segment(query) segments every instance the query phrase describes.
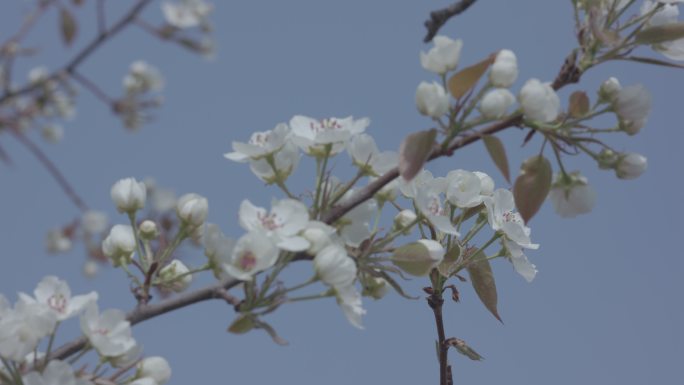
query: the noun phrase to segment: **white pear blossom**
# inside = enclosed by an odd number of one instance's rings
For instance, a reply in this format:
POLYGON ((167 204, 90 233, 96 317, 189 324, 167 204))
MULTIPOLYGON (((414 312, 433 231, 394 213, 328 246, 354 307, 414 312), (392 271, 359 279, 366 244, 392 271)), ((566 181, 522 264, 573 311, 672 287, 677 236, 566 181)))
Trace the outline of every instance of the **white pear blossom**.
POLYGON ((290 129, 288 125, 284 123, 280 123, 272 130, 261 132, 256 132, 252 134, 248 142, 244 143, 235 141, 232 142, 233 152, 224 154, 224 157, 232 161, 242 162, 261 159, 280 150, 288 140, 290 135, 290 129))
POLYGON ((141 377, 151 377, 159 385, 163 385, 169 381, 172 373, 171 368, 166 359, 159 356, 154 356, 150 357, 147 357, 139 362, 137 366, 138 372, 141 377))
POLYGON ((480 179, 481 190, 480 193, 483 196, 492 196, 494 191, 495 184, 492 178, 487 174, 483 172, 477 171, 472 172, 480 179))
POLYGON ((284 182, 292 173, 299 163, 300 155, 298 148, 294 143, 286 142, 282 149, 273 155, 273 165, 266 159, 250 160, 250 169, 258 178, 269 184, 279 181, 284 182))
POLYGON ((496 88, 487 92, 481 100, 479 106, 479 111, 485 118, 492 119, 499 119, 506 115, 509 109, 516 101, 515 97, 508 89, 502 88, 496 88))
POLYGON ((123 355, 128 352, 138 344, 132 336, 130 324, 127 320, 124 312, 117 309, 109 309, 100 314, 96 303, 90 302, 85 311, 81 316, 80 321, 82 331, 90 343, 98 352, 101 356, 108 357, 115 357, 123 355))
MULTIPOLYGON (((368 200, 358 205, 343 216, 344 227, 340 230, 340 234, 346 245, 353 247, 359 247, 363 241, 369 238, 371 234, 371 230, 370 225, 372 221, 377 213, 377 203, 373 200, 368 200)), ((354 191, 353 189, 344 194, 346 195, 340 200, 342 204, 347 199, 353 195, 354 191)))
POLYGON ((535 265, 531 263, 523 252, 522 247, 517 243, 504 237, 502 242, 507 254, 507 256, 511 262, 515 270, 528 282, 532 281, 538 272, 535 265))
POLYGON ((187 273, 191 272, 188 267, 181 261, 177 259, 174 259, 167 265, 162 268, 159 272, 159 276, 162 286, 177 292, 181 292, 187 289, 190 285, 192 281, 192 275, 187 273))
POLYGON ((22 381, 24 385, 79 385, 92 384, 91 382, 84 379, 77 378, 72 368, 68 363, 58 360, 51 360, 42 372, 34 371, 29 372, 23 377, 22 381))
POLYGON ((136 363, 139 359, 142 353, 142 347, 137 344, 127 350, 122 354, 118 356, 110 358, 109 362, 110 362, 113 367, 119 368, 130 367, 136 363))
POLYGON ((325 247, 337 241, 336 232, 335 228, 323 222, 317 221, 309 221, 306 226, 306 227, 301 233, 302 238, 303 237, 310 242, 310 247, 305 251, 311 255, 316 255, 325 247))
POLYGON ((618 79, 614 77, 610 77, 601 84, 599 91, 599 99, 609 102, 613 102, 622 88, 620 83, 618 79))
POLYGON ((136 61, 131 64, 128 74, 125 75, 123 81, 123 86, 128 94, 141 94, 150 91, 157 91, 162 89, 164 85, 164 81, 158 69, 143 61, 136 61))
POLYGON ((76 315, 82 311, 89 303, 97 301, 99 295, 94 291, 84 295, 71 296, 71 291, 66 281, 64 281, 55 276, 45 276, 38 284, 34 291, 35 299, 24 293, 18 293, 21 300, 28 304, 36 303, 44 306, 55 314, 58 321, 63 321, 76 315))
POLYGON ((537 249, 540 245, 531 243, 529 227, 525 226, 519 214, 514 211, 515 205, 513 195, 509 190, 503 189, 497 189, 491 197, 486 197, 484 201, 488 214, 488 221, 493 230, 498 231, 502 231, 507 238, 524 248, 533 249, 537 249))
POLYGON ((519 101, 527 119, 546 123, 555 120, 559 114, 560 110, 560 100, 558 96, 551 86, 547 83, 543 83, 534 78, 528 80, 522 88, 519 94, 519 101))
POLYGON ((445 178, 436 178, 433 182, 420 189, 415 199, 415 204, 419 210, 437 230, 443 233, 458 236, 460 235, 452 223, 443 205, 441 194, 445 192, 445 188, 440 182, 445 178), (435 186, 435 182, 439 183, 441 186, 435 186))
POLYGON ((151 240, 157 238, 159 235, 159 231, 157 226, 155 222, 150 220, 145 220, 138 226, 139 234, 140 232, 140 237, 147 240, 151 240))
POLYGON ((107 214, 101 211, 93 210, 88 210, 82 215, 81 220, 81 224, 84 231, 89 234, 97 234, 101 233, 106 230, 108 223, 108 219, 107 214))
POLYGON ((314 268, 318 277, 327 285, 334 287, 339 287, 352 285, 356 278, 357 270, 356 264, 353 259, 349 257, 344 247, 337 244, 331 244, 320 251, 315 257, 313 261, 314 268))
POLYGON ((454 40, 442 35, 438 35, 433 38, 434 46, 427 53, 423 52, 420 53, 420 59, 422 67, 427 70, 437 74, 442 75, 449 71, 454 70, 458 65, 463 44, 461 39, 454 40))
POLYGON ((423 169, 412 180, 407 182, 401 177, 399 184, 399 189, 404 196, 408 198, 415 198, 418 194, 418 192, 426 188, 434 188, 440 191, 445 191, 446 187, 448 183, 445 178, 439 177, 435 179, 430 171, 423 169))
POLYGON ((577 173, 573 173, 568 175, 559 174, 551 188, 549 194, 549 198, 553 204, 556 213, 563 217, 567 218, 590 212, 594 207, 596 200, 596 192, 588 183, 587 178, 577 173))
POLYGON ((204 197, 194 193, 188 193, 179 198, 176 205, 176 210, 178 218, 184 223, 193 227, 197 227, 203 224, 208 214, 208 200, 204 197))
POLYGON ((231 263, 234 249, 236 241, 225 236, 216 224, 207 224, 204 229, 204 232, 201 241, 204 247, 204 254, 209 259, 209 263, 216 278, 219 279, 224 279, 229 277, 222 267, 224 263, 231 263))
POLYGON ((129 263, 131 257, 136 248, 136 243, 134 234, 131 226, 118 224, 112 227, 109 234, 102 243, 102 250, 104 255, 112 259, 114 266, 118 266, 124 263, 129 263))
POLYGON ((145 206, 146 196, 146 188, 144 182, 139 182, 133 178, 126 178, 118 181, 111 187, 111 197, 119 212, 125 212, 130 213, 142 208, 145 206))
POLYGON ((496 87, 507 88, 511 86, 516 80, 518 75, 517 58, 513 51, 504 48, 503 50, 499 51, 491 68, 489 74, 489 80, 492 85, 496 87))
MULTIPOLYGON (((679 3, 682 1, 660 1, 656 2, 649 0, 645 0, 641 8, 641 14, 643 15, 650 12, 659 4, 656 3, 665 3, 662 8, 658 11, 649 19, 648 24, 651 26, 656 26, 675 23, 678 23, 679 11, 679 7, 674 3, 679 3)), ((684 60, 684 38, 673 40, 654 45, 652 48, 672 60, 680 61, 684 60)))
POLYGON ((308 208, 300 201, 293 199, 284 199, 279 201, 275 200, 272 203, 272 208, 270 214, 266 209, 255 206, 248 200, 243 200, 240 206, 239 213, 239 221, 241 226, 248 231, 258 231, 268 236, 281 249, 295 252, 305 250, 310 247, 310 243, 305 238, 298 235, 307 225, 309 218, 308 208))
POLYGON ((353 136, 348 145, 347 150, 355 165, 370 174, 375 176, 382 175, 397 166, 399 157, 397 152, 392 151, 380 152, 377 147, 374 139, 368 134, 363 133, 358 135, 353 136))
POLYGON ((651 96, 647 89, 641 85, 634 85, 623 88, 619 90, 613 102, 613 106, 619 120, 621 129, 630 135, 636 135, 645 124, 651 109, 651 96))
POLYGON ((398 228, 406 228, 417 220, 417 214, 413 211, 408 209, 404 209, 397 214, 394 218, 394 222, 398 228))
POLYGON ((335 155, 344 149, 352 136, 364 132, 370 122, 369 118, 364 118, 355 120, 351 116, 344 118, 333 118, 318 120, 304 116, 298 115, 291 118, 290 125, 292 132, 292 141, 306 153, 313 156, 325 156, 326 152, 330 155, 335 155))
POLYGON ((439 265, 443 259, 445 252, 445 250, 442 245, 438 242, 434 240, 428 239, 421 239, 416 241, 424 246, 425 246, 428 251, 430 258, 433 262, 433 266, 439 265))
POLYGON ((436 82, 429 83, 425 82, 421 82, 417 88, 415 98, 418 111, 422 114, 434 118, 438 118, 446 114, 449 110, 449 97, 442 85, 441 85, 436 82))
POLYGON ((278 249, 272 241, 264 234, 258 231, 253 231, 244 235, 238 239, 233 249, 230 261, 222 263, 222 267, 227 274, 236 279, 248 281, 258 272, 266 269, 274 265, 278 257, 278 249))
POLYGON ((619 156, 615 169, 617 177, 621 179, 633 179, 637 178, 646 171, 648 165, 647 158, 640 154, 636 153, 626 153, 619 156))
POLYGON ((9 308, 5 300, 0 302, 0 357, 12 360, 18 362, 22 362, 27 355, 36 349, 39 341, 53 332, 57 322, 57 318, 54 312, 42 304, 35 302, 28 302, 20 297, 13 309, 9 308))
POLYGON ((161 8, 167 23, 177 28, 182 29, 208 25, 207 19, 209 15, 213 10, 213 6, 207 3, 203 0, 180 0, 176 2, 166 2, 162 3, 161 8))
POLYGON ((60 228, 55 228, 48 231, 46 238, 46 246, 47 252, 53 254, 66 252, 70 250, 72 246, 71 239, 65 235, 64 230, 60 228))
POLYGON ((363 329, 362 321, 362 317, 366 314, 366 310, 362 306, 362 299, 360 294, 354 286, 355 285, 346 285, 348 286, 334 287, 338 303, 348 321, 354 326, 360 329, 363 329))
POLYGON ((449 172, 446 177, 448 184, 446 191, 447 200, 452 204, 460 208, 468 208, 477 206, 481 204, 483 200, 482 191, 482 183, 480 177, 474 173, 462 169, 458 169, 449 172))

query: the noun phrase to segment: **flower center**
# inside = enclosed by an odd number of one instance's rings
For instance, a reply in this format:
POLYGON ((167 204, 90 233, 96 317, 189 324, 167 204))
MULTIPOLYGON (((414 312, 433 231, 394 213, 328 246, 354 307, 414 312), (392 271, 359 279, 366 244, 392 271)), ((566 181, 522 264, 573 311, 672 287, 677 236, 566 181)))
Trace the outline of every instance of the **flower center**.
POLYGON ((440 199, 437 197, 433 197, 428 204, 427 208, 429 213, 433 215, 437 216, 442 214, 442 208, 440 203, 440 199))
POLYGON ((261 147, 265 147, 268 143, 270 137, 269 132, 255 132, 251 137, 249 141, 250 144, 261 147))
POLYGON ((277 215, 273 213, 269 214, 264 214, 258 213, 257 216, 261 223, 264 228, 271 231, 275 230, 283 226, 277 215))
POLYGON ((67 300, 64 295, 60 294, 54 294, 48 299, 47 304, 49 307, 60 313, 64 313, 66 310, 67 304, 67 300))
POLYGON ((243 254, 242 255, 239 260, 239 265, 240 269, 246 272, 251 271, 256 265, 256 260, 257 262, 256 256, 250 251, 248 251, 243 254))
POLYGON ((317 124, 313 122, 310 123, 310 128, 312 132, 317 133, 328 130, 337 129, 341 129, 344 127, 335 119, 323 119, 317 124))

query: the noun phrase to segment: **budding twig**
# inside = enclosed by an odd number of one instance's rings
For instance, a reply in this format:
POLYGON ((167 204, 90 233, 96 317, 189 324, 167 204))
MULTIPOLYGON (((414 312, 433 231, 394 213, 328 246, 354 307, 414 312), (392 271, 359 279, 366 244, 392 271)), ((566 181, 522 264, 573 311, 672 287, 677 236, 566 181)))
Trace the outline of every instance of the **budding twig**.
POLYGON ((475 0, 461 0, 447 7, 430 13, 430 18, 424 24, 427 29, 427 34, 424 39, 425 44, 426 43, 430 42, 436 35, 441 27, 451 18, 459 14, 464 12, 477 1, 475 0))

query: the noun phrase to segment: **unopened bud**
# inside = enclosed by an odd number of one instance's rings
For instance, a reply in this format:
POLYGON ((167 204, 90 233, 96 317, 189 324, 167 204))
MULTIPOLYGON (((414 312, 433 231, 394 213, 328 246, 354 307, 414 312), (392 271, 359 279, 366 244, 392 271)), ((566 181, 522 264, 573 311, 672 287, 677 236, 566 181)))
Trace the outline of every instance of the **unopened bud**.
POLYGON ((139 226, 139 232, 142 239, 149 240, 155 239, 159 234, 159 232, 156 223, 150 220, 144 220, 139 226))

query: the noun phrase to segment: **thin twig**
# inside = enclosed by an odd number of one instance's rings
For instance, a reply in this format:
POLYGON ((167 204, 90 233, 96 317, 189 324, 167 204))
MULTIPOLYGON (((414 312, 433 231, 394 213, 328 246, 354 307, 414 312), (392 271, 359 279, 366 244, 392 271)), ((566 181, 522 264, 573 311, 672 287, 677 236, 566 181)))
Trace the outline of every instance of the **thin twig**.
POLYGON ((93 82, 89 79, 79 73, 79 72, 75 70, 71 72, 71 77, 104 103, 114 108, 115 101, 110 97, 100 88, 93 82))
POLYGON ((24 134, 15 129, 11 129, 9 130, 18 141, 22 144, 38 159, 54 178, 65 193, 79 210, 84 212, 88 210, 88 207, 80 196, 75 191, 69 182, 54 163, 47 156, 43 151, 24 134))
POLYGON ((426 43, 430 42, 436 35, 441 27, 451 18, 459 14, 464 12, 477 1, 475 0, 461 0, 447 7, 430 13, 430 18, 424 24, 427 29, 427 34, 424 39, 425 44, 426 43))
POLYGON ((438 347, 437 345, 440 373, 440 385, 450 385, 453 381, 450 377, 450 371, 448 363, 448 346, 446 343, 446 338, 444 328, 442 307, 444 301, 441 294, 435 289, 432 294, 427 299, 428 305, 433 311, 438 337, 438 347))
POLYGON ((39 18, 43 15, 47 8, 55 2, 54 0, 40 2, 35 10, 32 11, 26 18, 18 31, 12 36, 3 43, 0 49, 4 51, 9 45, 14 44, 18 42, 24 38, 30 31, 33 27, 39 18))

